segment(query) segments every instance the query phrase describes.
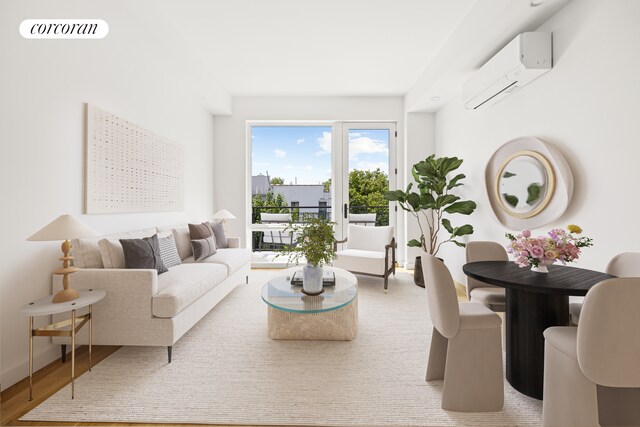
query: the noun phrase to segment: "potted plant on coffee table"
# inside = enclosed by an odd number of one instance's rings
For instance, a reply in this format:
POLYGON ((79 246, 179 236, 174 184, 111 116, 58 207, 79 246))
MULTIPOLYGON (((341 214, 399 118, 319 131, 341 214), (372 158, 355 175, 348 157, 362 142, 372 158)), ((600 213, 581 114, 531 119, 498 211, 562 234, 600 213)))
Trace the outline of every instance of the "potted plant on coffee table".
MULTIPOLYGON (((444 243, 453 243, 461 247, 466 247, 465 243, 455 239, 462 236, 472 234, 474 230, 471 224, 466 224, 454 227, 445 215, 452 214, 470 215, 476 208, 476 202, 469 200, 462 200, 459 196, 452 194, 452 190, 463 185, 464 174, 458 174, 449 179, 448 175, 460 167, 464 160, 454 157, 443 157, 437 158, 433 155, 413 165, 412 174, 419 191, 412 191, 413 183, 409 184, 405 191, 399 190, 385 192, 385 200, 397 201, 401 208, 409 213, 417 220, 421 234, 418 239, 413 239, 408 242, 408 247, 421 247, 423 251, 435 256, 444 243), (446 231, 446 237, 439 236, 441 231, 446 231)), ((414 280, 417 286, 424 287, 420 255, 415 262, 414 280)))
POLYGON ((323 286, 323 265, 331 263, 335 257, 334 242, 335 242, 334 231, 334 227, 335 223, 318 218, 311 218, 300 224, 290 224, 285 231, 292 232, 294 236, 293 240, 294 244, 285 247, 284 251, 289 254, 289 262, 293 262, 297 263, 304 257, 306 263, 303 268, 303 291, 310 295, 316 295, 322 292, 323 286))

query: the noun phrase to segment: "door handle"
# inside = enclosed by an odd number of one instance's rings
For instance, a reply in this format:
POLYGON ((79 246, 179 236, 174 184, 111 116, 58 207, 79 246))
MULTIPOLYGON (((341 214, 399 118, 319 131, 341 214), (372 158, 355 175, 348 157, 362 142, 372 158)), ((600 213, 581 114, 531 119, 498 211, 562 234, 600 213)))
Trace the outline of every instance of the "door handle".
POLYGON ((348 217, 348 206, 345 202, 344 207, 344 218, 347 219, 348 217))

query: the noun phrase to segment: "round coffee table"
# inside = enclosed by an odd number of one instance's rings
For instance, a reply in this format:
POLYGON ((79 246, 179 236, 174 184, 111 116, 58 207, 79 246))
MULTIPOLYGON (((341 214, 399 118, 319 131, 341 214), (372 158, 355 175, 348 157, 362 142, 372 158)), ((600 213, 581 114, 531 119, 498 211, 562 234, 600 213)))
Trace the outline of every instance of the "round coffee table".
POLYGON ((272 339, 307 340, 352 340, 356 335, 358 326, 357 317, 357 278, 352 274, 339 268, 323 267, 334 272, 336 279, 335 285, 325 286, 322 294, 314 296, 305 295, 302 291, 302 286, 291 284, 291 278, 296 270, 301 270, 301 267, 294 267, 281 272, 264 285, 261 292, 263 301, 268 305, 268 329, 269 335, 272 339))

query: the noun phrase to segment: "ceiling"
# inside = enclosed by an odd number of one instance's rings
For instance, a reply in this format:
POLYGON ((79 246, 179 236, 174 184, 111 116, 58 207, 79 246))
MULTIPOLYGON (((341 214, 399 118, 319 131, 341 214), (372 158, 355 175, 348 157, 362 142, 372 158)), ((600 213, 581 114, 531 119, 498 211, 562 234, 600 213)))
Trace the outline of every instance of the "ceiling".
POLYGON ((196 59, 203 67, 198 72, 209 85, 234 96, 404 96, 407 111, 435 111, 459 91, 460 85, 471 73, 520 32, 533 30, 571 0, 521 0, 181 0, 123 0, 128 6, 147 18, 147 26, 152 24, 160 39, 168 41, 196 59))

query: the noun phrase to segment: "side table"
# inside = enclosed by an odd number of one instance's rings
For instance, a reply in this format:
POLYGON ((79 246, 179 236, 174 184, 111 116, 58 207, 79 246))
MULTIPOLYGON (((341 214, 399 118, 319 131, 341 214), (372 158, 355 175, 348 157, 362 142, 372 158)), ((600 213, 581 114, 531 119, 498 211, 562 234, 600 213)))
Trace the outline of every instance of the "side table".
POLYGON ((51 295, 25 305, 21 308, 21 312, 29 316, 29 401, 33 400, 32 396, 33 380, 33 337, 38 336, 66 336, 71 337, 71 398, 74 399, 75 389, 74 390, 75 370, 75 337, 78 331, 88 322, 89 326, 89 371, 91 371, 92 335, 92 305, 101 300, 107 295, 105 290, 87 290, 79 291, 80 297, 74 300, 60 303, 53 303, 51 295), (33 318, 36 316, 45 316, 71 311, 71 319, 53 323, 42 328, 34 329, 33 324, 33 318), (88 307, 88 313, 80 316, 76 316, 76 310, 84 307, 88 307), (71 326, 68 330, 65 328, 71 326))

